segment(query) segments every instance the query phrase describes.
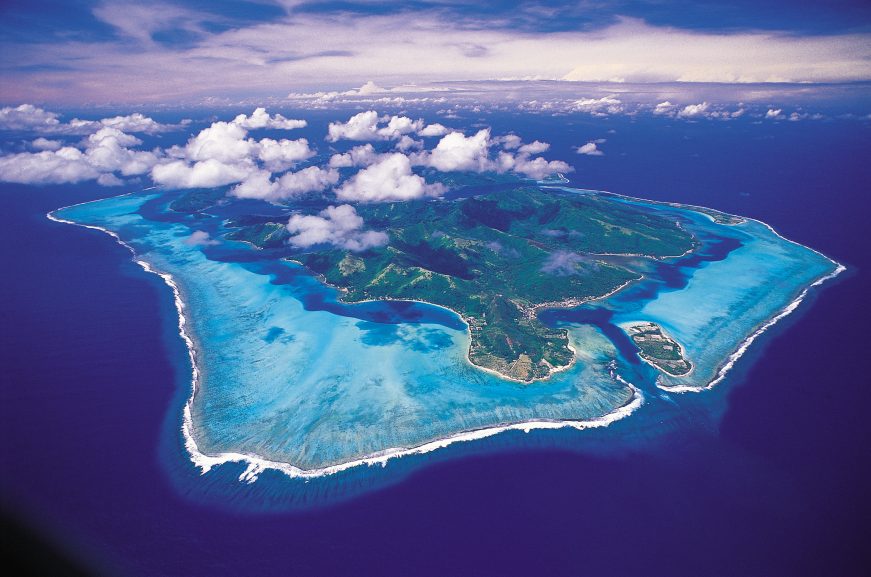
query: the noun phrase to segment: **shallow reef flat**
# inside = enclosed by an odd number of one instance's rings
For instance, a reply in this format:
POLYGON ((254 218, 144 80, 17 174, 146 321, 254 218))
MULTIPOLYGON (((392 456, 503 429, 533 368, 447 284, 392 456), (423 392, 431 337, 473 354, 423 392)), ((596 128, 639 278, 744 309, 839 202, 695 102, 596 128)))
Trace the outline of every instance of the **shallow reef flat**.
MULTIPOLYGON (((793 304, 809 286, 836 271, 836 264, 820 254, 780 237, 766 225, 752 220, 718 219, 691 209, 622 198, 619 202, 676 220, 698 241, 694 251, 642 264, 632 255, 609 256, 616 265, 630 263, 642 276, 606 298, 559 311, 539 310, 539 319, 549 327, 565 329, 575 360, 568 368, 531 383, 512 381, 469 362, 470 329, 456 313, 435 305, 384 300, 352 304, 301 265, 246 243, 227 239, 226 215, 176 213, 168 208, 177 194, 147 191, 56 210, 52 218, 108 231, 132 249, 138 262, 167 279, 176 290, 197 371, 184 415, 180 415, 194 460, 205 469, 226 460, 244 460, 303 476, 335 472, 350 463, 374 462, 422 447, 437 447, 442 439, 467 439, 508 426, 527 428, 608 424, 610 416, 627 416, 656 385, 678 391, 701 389, 718 380, 736 352, 768 322, 793 304), (640 371, 637 353, 620 325, 655 322, 681 345, 694 370, 678 377, 655 371, 640 371), (191 242, 193 231, 207 231, 209 241, 191 242), (591 314, 608 320, 590 323, 591 314)), ((596 193, 566 189, 582 196, 596 193)))

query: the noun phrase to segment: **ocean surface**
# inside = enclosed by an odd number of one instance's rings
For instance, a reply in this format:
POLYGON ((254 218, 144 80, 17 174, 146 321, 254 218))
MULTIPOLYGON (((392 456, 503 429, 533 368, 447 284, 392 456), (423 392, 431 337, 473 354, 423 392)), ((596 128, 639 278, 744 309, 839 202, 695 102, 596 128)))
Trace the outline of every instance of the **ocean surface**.
POLYGON ((798 310, 761 336, 722 384, 707 392, 670 395, 603 429, 510 432, 341 476, 336 482, 293 485, 280 472, 264 471, 253 485, 238 481, 244 464, 225 464, 203 476, 186 457, 178 425, 191 373, 186 349, 179 336, 172 293, 162 280, 131 261, 130 252, 103 233, 49 221, 44 214, 59 207, 125 192, 87 185, 34 189, 6 184, 0 191, 4 277, 0 294, 3 382, 0 404, 2 506, 5 514, 86 569, 112 575, 532 575, 860 575, 868 562, 861 528, 868 517, 869 439, 866 335, 869 255, 864 240, 871 176, 861 153, 870 149, 869 124, 853 120, 756 126, 750 122, 713 124, 612 120, 583 121, 490 117, 487 122, 553 143, 553 157, 575 160, 571 185, 653 199, 699 204, 763 220, 788 238, 816 249, 849 267, 847 272, 810 294, 798 310), (602 158, 571 158, 570 146, 605 135, 612 148, 602 158))

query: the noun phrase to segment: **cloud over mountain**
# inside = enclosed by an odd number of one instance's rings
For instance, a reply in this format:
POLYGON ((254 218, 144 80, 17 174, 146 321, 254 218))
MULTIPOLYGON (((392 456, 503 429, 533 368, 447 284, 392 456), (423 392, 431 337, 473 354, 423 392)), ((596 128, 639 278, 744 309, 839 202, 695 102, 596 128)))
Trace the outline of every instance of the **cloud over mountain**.
POLYGON ((336 190, 337 197, 342 201, 375 202, 415 199, 430 196, 439 196, 445 192, 445 187, 440 184, 429 184, 420 176, 413 173, 410 160, 407 156, 401 153, 393 153, 384 156, 373 164, 361 170, 349 180, 336 190))
POLYGON ((337 206, 330 206, 323 210, 317 215, 292 215, 287 225, 287 229, 292 235, 289 240, 290 244, 297 247, 304 248, 320 244, 330 244, 337 247, 357 252, 371 248, 385 245, 389 239, 386 233, 379 231, 363 230, 364 221, 357 213, 353 206, 345 204, 337 206))

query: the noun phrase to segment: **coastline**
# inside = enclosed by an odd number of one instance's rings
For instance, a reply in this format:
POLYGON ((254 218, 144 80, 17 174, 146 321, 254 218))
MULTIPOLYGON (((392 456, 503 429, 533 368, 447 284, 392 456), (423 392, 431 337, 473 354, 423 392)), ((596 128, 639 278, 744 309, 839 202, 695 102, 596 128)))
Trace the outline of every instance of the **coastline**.
MULTIPOLYGON (((796 298, 775 314, 764 321, 746 338, 737 347, 716 370, 713 378, 705 385, 664 385, 658 382, 657 387, 668 392, 676 393, 699 392, 711 389, 722 381, 735 364, 746 352, 752 343, 762 334, 796 309, 807 295, 810 289, 836 277, 847 269, 847 267, 817 250, 782 236, 772 225, 758 219, 733 214, 703 206, 644 199, 603 190, 589 189, 581 189, 559 186, 552 186, 564 190, 588 192, 613 196, 639 202, 692 210, 716 222, 709 212, 713 212, 740 219, 745 222, 750 221, 760 224, 781 240, 811 251, 828 261, 835 267, 832 272, 821 276, 801 290, 796 298)), ((726 226, 738 226, 744 222, 733 224, 720 223, 726 226)))
MULTIPOLYGON (((392 448, 337 464, 315 469, 303 469, 290 463, 271 461, 255 455, 230 452, 208 455, 200 451, 193 434, 192 404, 199 388, 201 371, 197 363, 196 343, 187 326, 186 307, 178 284, 172 275, 155 269, 147 262, 138 258, 134 249, 112 231, 99 226, 83 224, 57 217, 54 213, 61 210, 94 202, 87 201, 49 211, 46 216, 49 220, 104 232, 131 252, 133 261, 147 272, 158 275, 172 289, 178 317, 179 334, 185 343, 192 366, 191 392, 184 406, 181 430, 185 447, 193 464, 204 474, 218 465, 230 462, 243 462, 248 464, 238 480, 250 483, 256 481, 260 473, 269 469, 277 470, 292 478, 310 479, 332 475, 358 466, 386 465, 389 460, 403 456, 425 454, 455 443, 487 438, 509 430, 521 430, 573 428, 577 430, 604 427, 630 415, 644 403, 644 395, 639 388, 614 373, 614 378, 628 387, 632 393, 628 401, 611 412, 591 420, 532 420, 463 431, 408 448, 392 448)), ((752 334, 745 339, 717 370, 713 379, 704 385, 664 385, 657 383, 658 388, 672 393, 699 392, 718 385, 759 335, 795 310, 805 298, 812 287, 818 286, 844 272, 847 268, 816 250, 784 237, 768 224, 748 217, 740 217, 763 225, 780 239, 812 251, 835 265, 834 271, 821 277, 803 289, 798 296, 783 309, 760 325, 752 334)), ((514 379, 471 362, 467 351, 465 360, 478 369, 491 372, 500 378, 525 384, 531 382, 514 379)), ((643 202, 651 202, 681 208, 685 206, 675 203, 662 203, 601 191, 591 190, 588 192, 609 194, 643 202)), ((409 300, 442 308, 457 313, 446 307, 425 301, 409 300)), ((128 196, 156 188, 151 187, 144 190, 126 193, 113 198, 128 196)), ((570 368, 574 361, 568 365, 554 370, 551 374, 570 368)), ((468 322, 459 314, 464 321, 470 334, 468 322)), ((611 295, 605 295, 592 300, 598 300, 611 295)), ((625 285, 611 292, 619 292, 625 285)), ((692 205, 686 205, 692 211, 692 205)))
MULTIPOLYGON (((663 367, 656 365, 654 361, 646 355, 639 348, 638 357, 644 362, 655 369, 675 378, 688 378, 695 370, 695 364, 691 362, 683 356, 683 351, 686 350, 685 346, 680 343, 670 335, 669 335, 657 324, 662 334, 668 337, 671 341, 675 342, 680 349, 682 358, 690 364, 690 369, 685 373, 678 375, 672 373, 663 367)), ((628 323, 630 328, 642 325, 647 323, 647 321, 638 322, 628 323)), ((632 339, 631 335, 627 335, 632 339)))
MULTIPOLYGON (((260 473, 269 469, 276 470, 292 478, 310 479, 332 475, 359 466, 386 465, 389 460, 405 456, 425 454, 458 442, 466 442, 490 437, 509 430, 524 430, 573 428, 577 430, 604 427, 631 414, 643 404, 644 396, 639 388, 615 374, 614 379, 626 385, 631 391, 629 399, 610 413, 588 420, 534 420, 503 424, 460 432, 406 448, 401 447, 391 448, 341 463, 314 469, 304 469, 289 463, 273 461, 255 455, 230 452, 209 455, 201 452, 193 434, 192 404, 199 388, 201 372, 197 362, 197 348, 193 336, 189 333, 184 301, 178 284, 170 273, 157 270, 147 262, 137 257, 135 250, 112 231, 99 226, 82 224, 55 216, 55 212, 94 201, 90 201, 56 209, 46 214, 48 220, 104 232, 131 252, 133 261, 145 271, 159 276, 172 290, 178 318, 179 333, 187 348, 192 369, 191 382, 191 392, 184 405, 181 429, 185 447, 193 464, 204 474, 219 465, 231 462, 249 463, 238 480, 250 483, 256 481, 260 473)), ((501 379, 506 377, 494 371, 501 379)), ((131 192, 120 196, 135 194, 131 192)))
POLYGON ((795 299, 777 313, 763 322, 743 341, 739 345, 716 370, 714 378, 704 385, 667 385, 657 382, 657 387, 668 392, 676 393, 699 392, 711 389, 722 381, 738 360, 742 357, 757 338, 778 322, 796 310, 812 288, 820 285, 829 280, 833 279, 846 270, 846 266, 829 259, 836 267, 833 272, 823 276, 804 288, 795 299))
MULTIPOLYGON (((573 358, 568 364, 560 366, 551 366, 550 372, 546 376, 527 380, 517 379, 490 368, 474 363, 471 359, 471 326, 468 317, 444 305, 431 302, 420 299, 406 298, 374 298, 349 301, 342 297, 348 291, 343 287, 330 284, 323 275, 311 271, 301 262, 288 257, 282 259, 293 263, 301 267, 325 285, 336 290, 339 295, 339 302, 346 305, 380 302, 410 302, 424 304, 448 311, 459 317, 466 326, 466 333, 470 341, 470 345, 465 352, 465 360, 473 367, 496 376, 501 379, 526 385, 547 380, 558 373, 571 369, 576 361, 576 351, 569 341, 567 347, 573 352, 573 358)), ((541 303, 528 307, 522 307, 521 311, 528 315, 535 315, 541 310, 561 308, 565 309, 580 306, 586 303, 608 298, 632 284, 644 279, 643 275, 638 278, 629 280, 601 296, 571 298, 566 300, 541 303)))

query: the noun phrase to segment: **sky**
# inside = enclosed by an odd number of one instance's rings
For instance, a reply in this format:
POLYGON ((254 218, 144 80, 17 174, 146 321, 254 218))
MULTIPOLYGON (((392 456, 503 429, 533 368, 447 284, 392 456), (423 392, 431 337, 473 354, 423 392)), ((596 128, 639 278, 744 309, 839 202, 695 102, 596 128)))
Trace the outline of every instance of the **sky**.
POLYGON ((574 2, 479 2, 467 0, 392 1, 214 0, 139 2, 72 0, 5 0, 0 6, 0 105, 35 103, 70 107, 108 104, 194 104, 214 99, 281 97, 291 93, 345 91, 371 81, 377 86, 398 87, 444 82, 543 80, 609 83, 839 83, 871 80, 871 2, 840 0, 735 0, 728 2, 677 0, 582 0, 574 2))

